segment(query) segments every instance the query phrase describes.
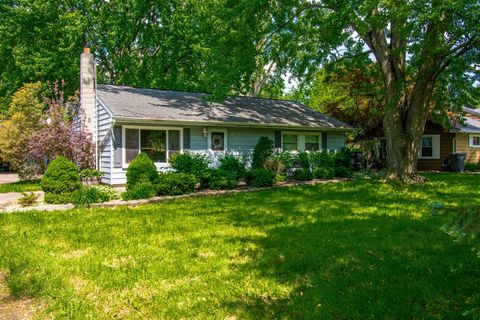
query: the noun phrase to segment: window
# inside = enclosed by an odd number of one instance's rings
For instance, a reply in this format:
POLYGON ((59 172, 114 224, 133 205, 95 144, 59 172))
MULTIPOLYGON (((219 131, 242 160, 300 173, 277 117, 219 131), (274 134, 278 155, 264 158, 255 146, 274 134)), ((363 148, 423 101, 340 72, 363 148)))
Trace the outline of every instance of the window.
POLYGON ((419 152, 419 155, 418 155, 420 159, 440 159, 440 135, 424 135, 421 140, 421 144, 419 152))
POLYGON ((283 144, 282 146, 283 150, 288 151, 294 151, 298 150, 298 135, 294 134, 284 134, 283 137, 283 144))
POLYGON ((480 135, 470 135, 470 147, 475 148, 480 148, 480 135))
POLYGON ((433 137, 424 137, 422 138, 421 155, 423 157, 432 157, 433 155, 433 137))
POLYGON ((129 164, 140 152, 145 153, 156 163, 167 163, 171 155, 180 152, 181 148, 181 139, 180 130, 167 130, 145 129, 125 128, 125 164, 129 164))
POLYGON ((317 135, 306 135, 305 138, 305 151, 318 151, 319 149, 319 136, 317 135))
POLYGON ((224 151, 225 149, 225 132, 218 132, 214 131, 212 132, 211 133, 211 144, 210 149, 213 151, 224 151))

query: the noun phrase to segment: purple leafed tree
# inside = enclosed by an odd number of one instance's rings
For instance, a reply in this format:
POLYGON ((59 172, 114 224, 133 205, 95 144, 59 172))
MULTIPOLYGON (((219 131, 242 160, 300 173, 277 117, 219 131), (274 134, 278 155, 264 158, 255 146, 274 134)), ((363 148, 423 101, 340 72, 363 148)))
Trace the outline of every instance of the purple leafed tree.
POLYGON ((37 173, 43 173, 48 163, 58 156, 63 156, 69 159, 82 169, 94 167, 94 158, 95 148, 91 134, 84 131, 79 119, 80 112, 78 94, 67 103, 64 98, 64 92, 59 87, 58 82, 55 82, 52 88, 52 97, 45 100, 47 107, 45 114, 45 123, 43 128, 31 136, 28 146, 28 152, 37 173))

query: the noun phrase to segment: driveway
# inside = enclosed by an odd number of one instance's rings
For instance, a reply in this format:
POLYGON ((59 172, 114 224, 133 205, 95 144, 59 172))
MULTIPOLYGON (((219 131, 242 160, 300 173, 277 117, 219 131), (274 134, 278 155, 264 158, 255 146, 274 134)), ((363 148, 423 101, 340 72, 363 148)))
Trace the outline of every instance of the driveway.
POLYGON ((17 182, 19 181, 19 178, 17 174, 15 173, 0 173, 0 184, 3 184, 17 182))

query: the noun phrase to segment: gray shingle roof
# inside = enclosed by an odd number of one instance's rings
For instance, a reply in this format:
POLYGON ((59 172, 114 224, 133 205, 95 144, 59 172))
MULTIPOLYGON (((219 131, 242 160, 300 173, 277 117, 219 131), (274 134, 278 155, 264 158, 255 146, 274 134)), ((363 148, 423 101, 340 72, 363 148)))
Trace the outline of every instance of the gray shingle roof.
POLYGON ((240 97, 228 99, 220 102, 208 102, 201 98, 207 94, 173 91, 136 88, 124 86, 104 85, 97 85, 97 95, 113 114, 114 118, 125 119, 152 120, 204 123, 229 123, 241 125, 254 124, 252 125, 325 128, 350 129, 351 127, 346 124, 296 102, 291 101, 240 97))
POLYGON ((465 121, 464 124, 458 124, 455 126, 459 131, 464 132, 468 132, 479 133, 480 131, 480 121, 478 118, 479 115, 480 117, 480 109, 474 109, 464 108, 464 110, 467 114, 464 118, 465 121), (476 116, 478 117, 473 117, 468 115, 471 115, 476 116))

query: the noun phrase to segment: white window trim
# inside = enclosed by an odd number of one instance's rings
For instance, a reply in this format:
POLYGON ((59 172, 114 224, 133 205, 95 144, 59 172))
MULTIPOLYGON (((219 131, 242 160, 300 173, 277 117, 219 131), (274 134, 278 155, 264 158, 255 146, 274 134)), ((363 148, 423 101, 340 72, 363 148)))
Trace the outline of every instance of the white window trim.
POLYGON ((207 139, 207 149, 209 152, 213 152, 224 153, 228 150, 228 129, 210 128, 208 128, 207 139), (223 132, 224 134, 224 150, 212 150, 211 147, 211 137, 213 132, 223 132))
POLYGON ((473 142, 473 138, 475 137, 479 137, 480 139, 480 134, 469 134, 469 147, 472 148, 480 148, 480 145, 474 145, 473 142))
POLYGON ((426 159, 424 160, 431 159, 440 159, 440 135, 423 135, 422 138, 419 150, 419 159, 426 159), (422 156, 422 142, 423 138, 432 138, 432 156, 422 156))
MULTIPOLYGON (((281 150, 284 151, 283 148, 283 138, 284 134, 291 135, 297 135, 297 150, 291 150, 290 152, 292 153, 305 152, 305 145, 306 141, 305 136, 309 135, 318 136, 318 143, 319 147, 318 151, 322 151, 322 132, 312 132, 292 131, 281 131, 281 150)), ((309 152, 311 151, 306 151, 309 152)))
MULTIPOLYGON (((166 131, 167 151, 167 157, 166 155, 167 162, 155 162, 156 165, 164 165, 168 164, 169 153, 168 148, 168 143, 169 139, 168 130, 175 130, 180 131, 180 152, 183 152, 183 128, 179 127, 169 127, 147 126, 143 126, 123 125, 122 128, 122 165, 123 169, 128 168, 129 163, 126 162, 126 129, 150 130, 166 131)), ((139 133, 139 139, 138 143, 139 147, 139 154, 141 151, 141 134, 139 133)))

